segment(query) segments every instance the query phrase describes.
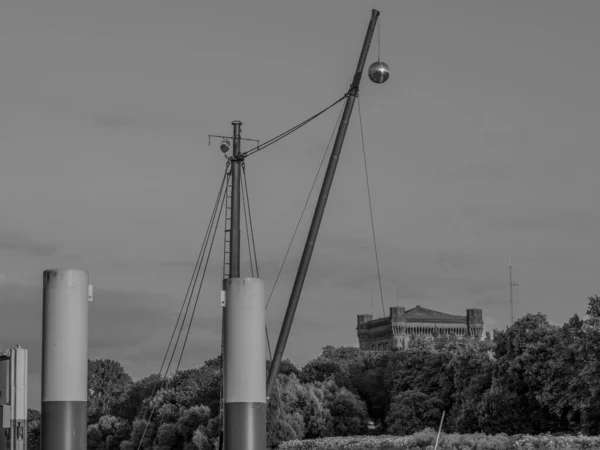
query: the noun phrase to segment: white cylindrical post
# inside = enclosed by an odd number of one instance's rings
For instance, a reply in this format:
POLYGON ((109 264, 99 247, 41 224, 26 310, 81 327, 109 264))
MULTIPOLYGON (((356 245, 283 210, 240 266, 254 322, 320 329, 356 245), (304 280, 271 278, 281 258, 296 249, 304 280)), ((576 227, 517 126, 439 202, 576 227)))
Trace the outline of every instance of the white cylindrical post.
POLYGON ((42 365, 42 450, 85 450, 87 446, 87 412, 88 326, 88 310, 89 276, 86 271, 78 270, 63 269, 43 271, 43 342, 42 365))
POLYGON ((266 450, 266 365, 265 332, 265 302, 264 285, 261 279, 254 278, 230 278, 225 281, 226 297, 224 311, 224 403, 224 450, 266 450))

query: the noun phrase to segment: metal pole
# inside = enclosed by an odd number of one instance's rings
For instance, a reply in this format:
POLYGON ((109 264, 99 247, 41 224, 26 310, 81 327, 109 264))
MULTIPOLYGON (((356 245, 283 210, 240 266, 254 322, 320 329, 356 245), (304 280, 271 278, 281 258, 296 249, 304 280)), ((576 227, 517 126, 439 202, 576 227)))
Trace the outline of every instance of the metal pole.
POLYGON ((233 128, 233 145, 232 154, 231 177, 232 188, 231 197, 231 219, 230 242, 230 269, 229 278, 240 278, 240 209, 241 191, 240 187, 241 177, 241 160, 238 158, 240 154, 240 139, 242 122, 238 121, 232 122, 233 128))
POLYGON ((439 439, 441 434, 442 426, 445 414, 445 411, 443 411, 437 436, 434 450, 437 450, 438 446, 439 439))
POLYGON ((315 210, 298 270, 273 358, 268 377, 266 394, 268 399, 274 386, 285 347, 287 343, 293 320, 306 276, 332 183, 338 163, 341 150, 349 123, 354 103, 358 93, 361 78, 379 14, 377 10, 373 9, 371 18, 352 83, 348 92, 341 120, 336 137, 315 210))
POLYGON ((86 271, 78 270, 61 269, 43 271, 43 340, 42 363, 42 427, 41 434, 42 450, 87 450, 87 408, 88 340, 88 301, 90 297, 89 275, 86 271))

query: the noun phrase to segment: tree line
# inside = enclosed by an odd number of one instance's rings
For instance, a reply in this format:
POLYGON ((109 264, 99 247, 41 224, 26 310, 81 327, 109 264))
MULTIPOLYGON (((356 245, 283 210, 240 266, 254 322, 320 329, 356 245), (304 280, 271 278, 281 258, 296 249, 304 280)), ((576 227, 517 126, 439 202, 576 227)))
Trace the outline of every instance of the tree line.
MULTIPOLYGON (((561 326, 551 325, 544 314, 528 314, 504 330, 496 330, 481 340, 464 339, 453 335, 436 336, 432 340, 413 335, 409 349, 380 352, 364 351, 354 347, 325 347, 320 355, 300 369, 287 359, 283 363, 268 408, 268 444, 271 449, 286 440, 372 434, 407 435, 438 424, 443 410, 447 412, 443 431, 462 433, 505 433, 510 435, 546 433, 600 435, 600 296, 591 296, 584 320, 576 315, 561 326)), ((201 367, 178 372, 164 380, 157 373, 134 382, 118 361, 108 359, 90 360, 88 374, 88 449, 118 450, 215 449, 220 428, 221 357, 207 360, 201 367)), ((40 412, 29 410, 29 448, 38 448, 40 433, 40 412)))

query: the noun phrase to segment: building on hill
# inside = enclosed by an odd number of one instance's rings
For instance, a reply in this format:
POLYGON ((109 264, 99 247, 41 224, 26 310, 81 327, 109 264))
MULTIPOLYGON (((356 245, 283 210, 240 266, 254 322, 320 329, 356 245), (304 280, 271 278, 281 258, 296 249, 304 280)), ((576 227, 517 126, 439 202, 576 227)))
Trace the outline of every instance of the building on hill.
POLYGON ((363 350, 375 350, 379 351, 397 348, 402 349, 407 349, 412 335, 432 337, 437 334, 454 334, 462 337, 481 338, 484 324, 481 309, 466 309, 466 316, 448 314, 417 306, 407 310, 403 307, 390 307, 390 316, 373 320, 372 315, 364 314, 358 315, 357 332, 359 343, 359 348, 363 350))

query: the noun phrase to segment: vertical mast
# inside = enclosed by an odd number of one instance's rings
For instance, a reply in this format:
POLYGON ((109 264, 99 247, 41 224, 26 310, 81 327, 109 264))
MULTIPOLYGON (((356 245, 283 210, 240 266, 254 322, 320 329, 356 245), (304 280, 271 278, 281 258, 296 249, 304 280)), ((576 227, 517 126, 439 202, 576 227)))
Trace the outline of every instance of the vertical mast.
MULTIPOLYGON (((233 121, 233 145, 231 163, 229 186, 226 186, 226 202, 229 201, 226 209, 225 226, 225 247, 224 276, 227 272, 227 278, 223 280, 222 301, 223 312, 222 319, 222 341, 221 345, 222 361, 222 376, 224 381, 225 375, 225 345, 226 323, 225 304, 227 284, 227 280, 231 278, 236 278, 240 276, 240 250, 241 246, 240 233, 240 167, 241 161, 239 160, 241 139, 241 121, 233 121), (230 215, 227 217, 228 211, 230 215)), ((223 422, 221 426, 219 441, 219 450, 223 449, 225 437, 224 433, 225 425, 225 384, 223 381, 221 389, 221 398, 220 411, 223 422)), ((226 152, 228 145, 221 150, 226 152)))
POLYGON ((298 303, 305 280, 331 187, 355 101, 358 94, 359 87, 367 56, 373 36, 379 14, 378 10, 373 9, 372 14, 352 83, 347 94, 346 100, 338 130, 313 217, 303 252, 278 340, 271 365, 267 382, 267 390, 266 394, 268 399, 275 382, 281 361, 287 342, 298 303))

